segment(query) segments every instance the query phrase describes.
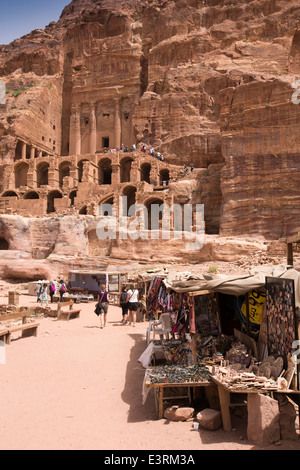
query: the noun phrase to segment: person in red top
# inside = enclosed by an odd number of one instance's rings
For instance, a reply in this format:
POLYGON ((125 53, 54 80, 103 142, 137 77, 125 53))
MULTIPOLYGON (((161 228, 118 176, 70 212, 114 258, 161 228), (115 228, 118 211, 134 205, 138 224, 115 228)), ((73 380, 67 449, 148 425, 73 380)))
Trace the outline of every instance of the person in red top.
POLYGON ((107 285, 103 284, 102 289, 98 296, 98 301, 102 306, 101 310, 100 311, 100 328, 106 327, 108 309, 109 303, 109 294, 107 290, 106 291, 106 286, 107 285))

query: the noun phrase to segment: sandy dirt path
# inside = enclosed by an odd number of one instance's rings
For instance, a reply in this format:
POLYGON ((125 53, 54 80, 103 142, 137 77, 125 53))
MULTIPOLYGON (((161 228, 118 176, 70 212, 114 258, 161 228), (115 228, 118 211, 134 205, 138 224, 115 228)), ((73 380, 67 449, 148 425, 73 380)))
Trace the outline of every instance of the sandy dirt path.
MULTIPOLYGON (((137 323, 136 328, 120 325, 121 312, 118 307, 110 307, 107 327, 100 330, 98 317, 93 313, 93 304, 80 304, 81 318, 64 323, 52 318, 41 318, 37 337, 15 339, 6 349, 6 365, 0 365, 0 450, 7 450, 155 450, 254 449, 253 445, 247 441, 245 418, 233 416, 234 431, 227 433, 221 429, 217 432, 193 431, 191 422, 177 423, 156 419, 153 393, 149 394, 146 404, 142 404, 142 386, 144 370, 138 359, 145 348, 145 335, 147 323, 137 323)), ((300 449, 300 442, 284 442, 279 446, 270 447, 278 450, 289 449, 300 449)), ((21 296, 21 305, 35 304, 33 297, 21 296)))

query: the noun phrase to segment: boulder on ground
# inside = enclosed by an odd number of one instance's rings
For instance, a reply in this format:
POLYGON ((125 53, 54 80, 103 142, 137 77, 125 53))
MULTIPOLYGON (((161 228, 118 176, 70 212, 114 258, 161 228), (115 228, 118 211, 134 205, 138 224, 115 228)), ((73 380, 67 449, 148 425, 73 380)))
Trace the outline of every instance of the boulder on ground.
POLYGON ((298 440, 298 436, 296 430, 296 418, 297 414, 296 412, 295 405, 290 401, 286 395, 277 393, 275 398, 278 400, 279 408, 280 415, 279 416, 280 427, 281 439, 286 440, 298 440))
POLYGON ((272 444, 280 439, 279 405, 277 401, 269 397, 262 394, 248 394, 247 406, 248 410, 248 419, 247 436, 250 441, 260 447, 265 447, 272 444))
POLYGON ((197 414, 197 421, 201 427, 211 431, 215 431, 221 427, 222 425, 222 419, 221 412, 217 410, 206 408, 197 414))
POLYGON ((194 409, 190 407, 183 407, 174 406, 167 408, 164 413, 164 417, 169 420, 172 421, 185 421, 193 417, 194 411, 194 409))

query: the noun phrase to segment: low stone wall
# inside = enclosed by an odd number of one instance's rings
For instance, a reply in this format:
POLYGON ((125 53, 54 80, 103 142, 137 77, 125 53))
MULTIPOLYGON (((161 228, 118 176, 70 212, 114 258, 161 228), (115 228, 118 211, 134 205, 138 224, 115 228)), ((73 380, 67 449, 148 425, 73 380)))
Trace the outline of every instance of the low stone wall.
POLYGON ((1 320, 1 316, 3 315, 14 314, 20 312, 28 312, 28 316, 40 315, 44 315, 47 316, 50 308, 38 306, 34 307, 30 307, 26 306, 26 307, 21 306, 7 305, 0 305, 0 322, 1 320))

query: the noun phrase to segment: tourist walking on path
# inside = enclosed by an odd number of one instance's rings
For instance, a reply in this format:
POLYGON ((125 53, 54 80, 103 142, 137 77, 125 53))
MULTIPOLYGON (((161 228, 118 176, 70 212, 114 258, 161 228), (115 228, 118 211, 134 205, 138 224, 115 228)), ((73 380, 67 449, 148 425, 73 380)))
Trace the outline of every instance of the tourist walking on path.
POLYGON ((41 293, 42 287, 42 281, 38 281, 38 282, 35 289, 37 294, 37 301, 39 304, 40 300, 41 293))
POLYGON ((53 298, 56 291, 56 289, 55 285, 53 281, 50 282, 49 290, 49 294, 51 299, 51 303, 53 303, 53 298))
POLYGON ((138 289, 135 288, 134 284, 131 284, 129 289, 127 293, 127 297, 129 316, 129 325, 131 325, 135 327, 136 321, 136 314, 139 307, 139 293, 138 289))
POLYGON ((102 328, 106 326, 108 310, 109 302, 109 295, 105 284, 102 284, 102 289, 98 296, 98 303, 100 307, 100 328, 102 328))
POLYGON ((61 280, 60 283, 59 291, 60 297, 60 302, 64 302, 64 301, 63 297, 66 292, 66 288, 65 284, 63 280, 61 280))
POLYGON ((48 306, 48 295, 47 291, 48 287, 46 283, 42 285, 40 300, 41 302, 41 307, 43 304, 44 299, 46 303, 46 306, 48 306))
POLYGON ((127 290, 127 286, 123 286, 122 289, 120 296, 119 304, 122 310, 122 321, 120 321, 124 324, 127 324, 128 318, 128 313, 127 290))

